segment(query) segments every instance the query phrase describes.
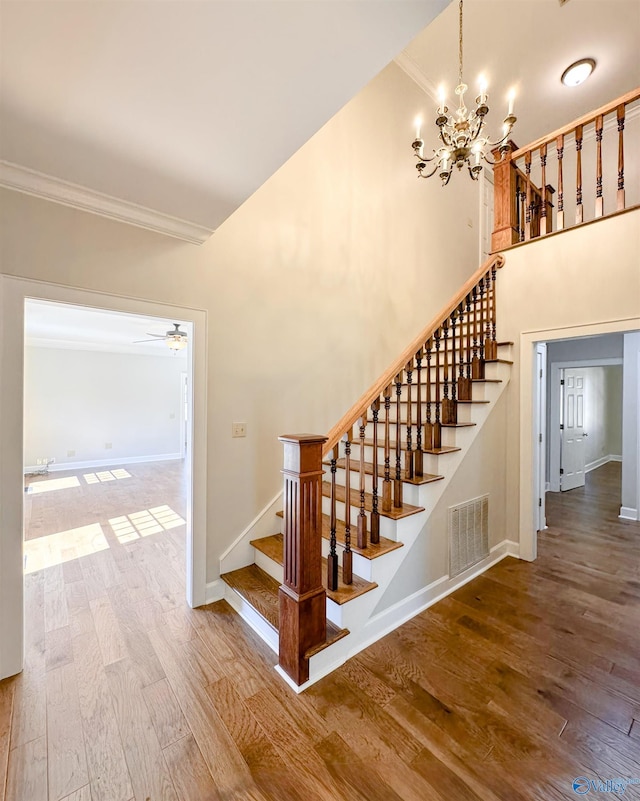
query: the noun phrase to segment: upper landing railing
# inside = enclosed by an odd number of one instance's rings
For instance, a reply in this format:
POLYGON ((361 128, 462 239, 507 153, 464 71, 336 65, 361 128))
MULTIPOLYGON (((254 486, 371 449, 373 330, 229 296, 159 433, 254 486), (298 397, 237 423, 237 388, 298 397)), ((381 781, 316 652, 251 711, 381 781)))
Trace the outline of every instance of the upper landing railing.
POLYGON ((640 87, 522 148, 518 148, 510 140, 508 153, 494 166, 494 228, 492 236, 492 253, 520 243, 615 213, 640 203, 640 189, 638 176, 639 138, 637 130, 627 140, 633 143, 633 153, 627 153, 627 162, 633 170, 632 181, 625 174, 625 123, 640 127, 640 87))

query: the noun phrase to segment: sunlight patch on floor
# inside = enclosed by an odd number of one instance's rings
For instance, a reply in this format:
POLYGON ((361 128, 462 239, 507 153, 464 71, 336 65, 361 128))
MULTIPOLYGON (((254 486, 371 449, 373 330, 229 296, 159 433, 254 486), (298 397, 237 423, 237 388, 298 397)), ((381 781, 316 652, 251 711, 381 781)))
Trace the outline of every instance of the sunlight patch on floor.
POLYGON ((108 549, 109 545, 100 524, 96 523, 56 533, 24 542, 24 570, 25 574, 64 563, 74 559, 108 549))
POLYGON ((53 479, 49 479, 35 482, 29 485, 27 489, 27 494, 38 494, 67 488, 80 487, 80 482, 76 476, 53 479))
POLYGON ((168 506, 164 505, 130 514, 109 519, 109 523, 119 542, 125 544, 134 540, 177 527, 187 522, 168 506))
POLYGON ((109 470, 85 474, 83 476, 87 484, 96 484, 131 477, 131 475, 126 469, 116 469, 109 471, 109 470))

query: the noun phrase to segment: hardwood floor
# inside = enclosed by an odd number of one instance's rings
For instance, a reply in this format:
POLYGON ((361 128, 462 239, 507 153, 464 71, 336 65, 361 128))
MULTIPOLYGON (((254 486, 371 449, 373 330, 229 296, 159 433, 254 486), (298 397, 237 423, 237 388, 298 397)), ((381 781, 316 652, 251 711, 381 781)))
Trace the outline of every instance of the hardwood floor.
MULTIPOLYGON (((27 661, 22 675, 0 683, 0 796, 10 801, 236 801, 552 801, 576 797, 571 785, 577 776, 596 780, 640 777, 640 524, 618 520, 620 465, 611 463, 588 475, 586 488, 548 497, 548 529, 539 538, 539 559, 532 564, 509 558, 365 651, 299 697, 294 695, 273 671, 274 655, 224 602, 191 611, 183 601, 184 525, 161 530, 141 512, 166 505, 183 517, 177 466, 134 466, 132 477, 31 496, 30 535, 42 536, 99 522, 109 547, 26 575, 27 661), (79 522, 66 512, 45 511, 46 503, 62 511, 65 492, 73 492, 84 515, 79 522), (120 530, 108 521, 123 517, 120 530)), ((640 785, 629 785, 623 797, 640 799, 640 785)))

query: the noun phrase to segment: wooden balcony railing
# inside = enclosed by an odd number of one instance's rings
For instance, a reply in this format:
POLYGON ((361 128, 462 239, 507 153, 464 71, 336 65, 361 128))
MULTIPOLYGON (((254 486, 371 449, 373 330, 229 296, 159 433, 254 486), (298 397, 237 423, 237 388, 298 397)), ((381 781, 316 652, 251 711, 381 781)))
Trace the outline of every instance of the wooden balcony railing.
POLYGON ((425 454, 442 453, 442 427, 458 424, 458 404, 471 402, 472 380, 484 380, 484 363, 497 359, 495 277, 505 258, 497 254, 486 261, 455 296, 326 436, 299 435, 282 437, 285 446, 284 523, 284 582, 280 592, 280 667, 299 684, 308 678, 308 655, 324 638, 324 592, 321 585, 322 555, 321 495, 328 497, 329 550, 326 569, 328 590, 338 589, 338 537, 342 547, 342 583, 352 583, 352 545, 360 551, 380 542, 380 516, 398 518, 410 512, 403 505, 403 482, 421 483, 440 478, 424 473, 425 454), (330 468, 330 481, 322 484, 323 457, 330 468))
MULTIPOLYGON (((492 252, 557 231, 625 209, 628 201, 625 191, 625 122, 630 106, 639 102, 640 92, 638 88, 522 148, 510 142, 505 157, 494 166, 494 226, 492 241, 492 252), (604 133, 608 133, 607 149, 603 151, 604 133), (575 187, 568 177, 575 174, 575 187), (609 196, 609 208, 605 204, 605 195, 609 196), (592 141, 594 146, 588 149, 584 146, 592 141), (548 182, 555 181, 555 188, 548 182)), ((631 206, 640 199, 634 196, 631 206)))

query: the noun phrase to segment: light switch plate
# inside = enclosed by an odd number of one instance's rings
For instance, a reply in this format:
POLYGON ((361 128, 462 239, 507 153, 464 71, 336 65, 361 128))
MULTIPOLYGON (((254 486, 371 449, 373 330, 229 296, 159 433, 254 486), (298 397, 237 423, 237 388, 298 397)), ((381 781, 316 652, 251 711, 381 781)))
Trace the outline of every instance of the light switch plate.
POLYGON ((232 423, 232 437, 236 438, 237 437, 246 437, 247 429, 247 423, 232 423))

